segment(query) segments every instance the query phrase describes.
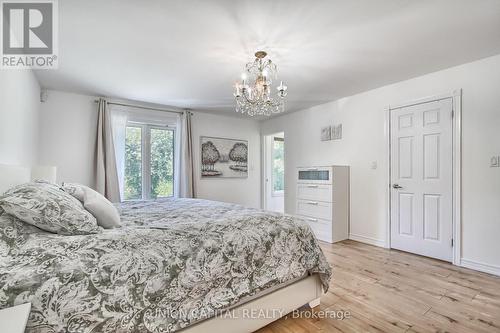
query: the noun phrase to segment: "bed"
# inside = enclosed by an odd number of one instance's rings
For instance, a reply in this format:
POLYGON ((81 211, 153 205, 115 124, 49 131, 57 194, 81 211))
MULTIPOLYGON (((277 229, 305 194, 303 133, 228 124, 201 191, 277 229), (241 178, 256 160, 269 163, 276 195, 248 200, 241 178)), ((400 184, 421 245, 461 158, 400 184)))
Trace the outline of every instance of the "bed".
POLYGON ((127 202, 119 205, 122 227, 103 231, 97 234, 65 236, 43 231, 12 216, 0 211, 0 309, 20 304, 32 303, 26 332, 250 332, 307 303, 316 303, 328 286, 332 271, 307 224, 291 216, 268 212, 225 203, 194 199, 161 199, 163 200, 127 202), (251 311, 255 310, 272 311, 272 315, 263 316, 251 311))

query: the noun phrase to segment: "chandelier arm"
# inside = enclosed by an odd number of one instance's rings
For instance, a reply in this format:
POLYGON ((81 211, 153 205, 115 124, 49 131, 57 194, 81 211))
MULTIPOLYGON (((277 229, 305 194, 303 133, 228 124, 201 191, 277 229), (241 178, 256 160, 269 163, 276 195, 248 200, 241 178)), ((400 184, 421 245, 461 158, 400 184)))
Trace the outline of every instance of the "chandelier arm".
POLYGON ((249 96, 248 98, 247 93, 243 92, 242 94, 246 101, 251 104, 253 105, 258 104, 258 101, 256 101, 249 99, 249 96))

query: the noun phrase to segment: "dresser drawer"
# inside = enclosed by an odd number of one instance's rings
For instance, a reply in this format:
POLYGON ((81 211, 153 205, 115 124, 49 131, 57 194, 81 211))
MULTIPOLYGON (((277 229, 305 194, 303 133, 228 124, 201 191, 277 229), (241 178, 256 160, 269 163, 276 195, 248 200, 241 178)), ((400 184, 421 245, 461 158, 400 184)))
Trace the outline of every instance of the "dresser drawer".
POLYGON ((297 181, 299 184, 302 183, 327 184, 332 184, 333 174, 333 167, 310 167, 308 168, 298 168, 297 181))
POLYGON ((313 232, 317 239, 331 243, 333 240, 333 234, 331 221, 313 218, 303 217, 311 228, 313 232))
POLYGON ((311 217, 320 219, 331 220, 332 218, 332 203, 326 202, 317 201, 309 200, 297 200, 297 214, 299 215, 311 217))
POLYGON ((299 199, 315 201, 332 202, 332 185, 307 184, 297 184, 297 198, 299 199))

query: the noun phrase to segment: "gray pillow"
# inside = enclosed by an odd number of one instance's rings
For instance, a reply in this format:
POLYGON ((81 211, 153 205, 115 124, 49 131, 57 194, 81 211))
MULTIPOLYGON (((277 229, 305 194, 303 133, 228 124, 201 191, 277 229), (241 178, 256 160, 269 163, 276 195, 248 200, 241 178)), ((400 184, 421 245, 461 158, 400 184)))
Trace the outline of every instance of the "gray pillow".
POLYGON ((91 234, 100 232, 96 219, 85 209, 79 201, 58 187, 57 185, 45 182, 33 182, 20 185, 13 188, 4 193, 0 198, 0 206, 5 212, 18 218, 24 222, 50 232, 66 235, 91 234))

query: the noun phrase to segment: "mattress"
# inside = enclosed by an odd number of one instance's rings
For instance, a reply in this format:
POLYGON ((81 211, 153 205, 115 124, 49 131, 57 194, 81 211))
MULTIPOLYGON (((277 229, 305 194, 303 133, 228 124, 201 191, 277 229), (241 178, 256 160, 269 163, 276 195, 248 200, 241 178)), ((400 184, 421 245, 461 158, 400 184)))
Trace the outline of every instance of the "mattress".
POLYGON ((91 235, 65 236, 44 232, 4 213, 0 215, 0 309, 31 301, 32 307, 26 332, 174 332, 200 321, 212 317, 220 311, 230 308, 295 281, 309 274, 318 274, 326 291, 331 275, 331 270, 314 236, 306 223, 294 217, 225 203, 193 199, 163 199, 165 200, 127 202, 120 205, 122 227, 91 235))

